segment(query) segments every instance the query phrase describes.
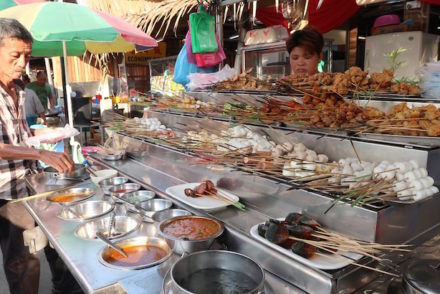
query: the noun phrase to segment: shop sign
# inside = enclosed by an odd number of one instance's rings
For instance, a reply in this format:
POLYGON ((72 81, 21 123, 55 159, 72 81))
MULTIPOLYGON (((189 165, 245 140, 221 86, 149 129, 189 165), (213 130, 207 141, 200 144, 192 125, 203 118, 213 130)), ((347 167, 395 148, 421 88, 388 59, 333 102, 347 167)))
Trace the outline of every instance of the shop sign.
POLYGON ((136 53, 132 52, 128 53, 125 54, 125 63, 128 65, 148 65, 148 62, 150 59, 164 57, 166 56, 166 52, 167 44, 164 42, 160 42, 157 47, 147 51, 143 52, 136 53))

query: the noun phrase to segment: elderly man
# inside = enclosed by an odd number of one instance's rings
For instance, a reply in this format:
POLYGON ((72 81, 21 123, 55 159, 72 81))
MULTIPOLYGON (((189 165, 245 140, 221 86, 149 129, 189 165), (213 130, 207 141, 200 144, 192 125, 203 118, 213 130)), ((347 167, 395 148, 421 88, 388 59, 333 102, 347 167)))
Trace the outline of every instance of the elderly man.
POLYGON ((24 108, 24 90, 14 81, 20 77, 30 59, 33 39, 30 33, 16 20, 0 18, 0 152, 0 246, 3 254, 4 268, 11 293, 37 293, 39 280, 39 260, 28 251, 23 242, 23 230, 34 227, 34 221, 21 203, 10 203, 9 200, 16 199, 27 195, 27 190, 25 184, 25 176, 29 171, 32 161, 39 160, 55 168, 60 172, 65 172, 73 170, 74 165, 68 154, 37 150, 26 146, 26 140, 30 133, 25 117, 24 108))

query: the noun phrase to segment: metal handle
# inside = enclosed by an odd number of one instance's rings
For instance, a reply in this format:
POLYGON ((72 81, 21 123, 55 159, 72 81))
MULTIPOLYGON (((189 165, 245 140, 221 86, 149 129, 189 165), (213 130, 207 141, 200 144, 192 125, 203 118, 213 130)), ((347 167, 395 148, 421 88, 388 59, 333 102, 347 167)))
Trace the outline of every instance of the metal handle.
POLYGON ((114 225, 115 217, 115 213, 113 210, 110 214, 110 217, 108 231, 108 238, 111 238, 112 234, 112 230, 114 225))
POLYGON ((106 238, 101 232, 96 232, 96 236, 102 241, 106 243, 107 245, 118 252, 125 257, 128 257, 126 253, 119 247, 106 238))

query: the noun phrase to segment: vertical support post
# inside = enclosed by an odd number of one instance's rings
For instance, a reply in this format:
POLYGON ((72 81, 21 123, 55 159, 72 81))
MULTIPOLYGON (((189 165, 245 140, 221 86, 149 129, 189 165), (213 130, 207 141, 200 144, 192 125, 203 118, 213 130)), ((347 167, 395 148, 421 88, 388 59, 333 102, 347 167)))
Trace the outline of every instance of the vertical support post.
MULTIPOLYGON (((215 9, 215 16, 216 28, 216 32, 218 36, 220 44, 221 47, 222 45, 222 48, 224 43, 223 40, 223 10, 221 6, 220 5, 220 1, 217 1, 215 9)), ((219 64, 219 70, 221 70, 224 64, 224 61, 219 64)))
MULTIPOLYGON (((67 56, 66 41, 63 41, 63 55, 65 64, 64 67, 64 71, 66 80, 67 100, 67 107, 68 121, 70 126, 73 127, 73 113, 71 97, 71 91, 69 85, 68 71, 67 66, 68 66, 67 61, 67 56)), ((70 143, 73 144, 74 140, 73 136, 72 138, 71 136, 70 143)))
POLYGON ((45 58, 45 63, 46 71, 48 79, 48 84, 50 85, 52 93, 53 98, 54 96, 55 101, 53 102, 55 103, 54 107, 57 103, 57 96, 54 89, 54 84, 52 76, 52 72, 50 64, 49 58, 45 58))

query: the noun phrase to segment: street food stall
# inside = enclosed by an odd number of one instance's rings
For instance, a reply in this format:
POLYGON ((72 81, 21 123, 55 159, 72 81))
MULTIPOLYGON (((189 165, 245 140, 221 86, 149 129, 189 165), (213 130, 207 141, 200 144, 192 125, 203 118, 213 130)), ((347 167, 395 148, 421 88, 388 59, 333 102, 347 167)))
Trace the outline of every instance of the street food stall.
POLYGON ((421 87, 405 81, 394 81, 394 71, 368 72, 354 66, 342 73, 320 73, 310 76, 299 75, 271 81, 257 79, 249 70, 196 91, 152 98, 142 117, 129 118, 120 116, 104 125, 109 138, 97 152, 89 154, 90 174, 79 167, 73 174, 67 175, 49 171, 27 177, 28 188, 35 194, 48 193, 25 202, 29 211, 86 293, 211 293, 215 288, 230 293, 380 293, 394 290, 439 291, 438 250, 440 244, 439 185, 440 121, 439 100, 421 98, 421 87), (422 273, 432 283, 424 282, 416 272, 422 273))

